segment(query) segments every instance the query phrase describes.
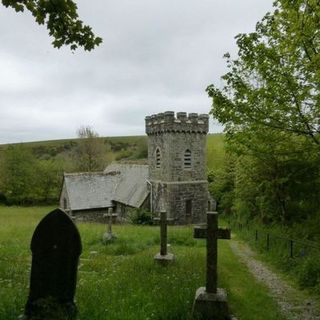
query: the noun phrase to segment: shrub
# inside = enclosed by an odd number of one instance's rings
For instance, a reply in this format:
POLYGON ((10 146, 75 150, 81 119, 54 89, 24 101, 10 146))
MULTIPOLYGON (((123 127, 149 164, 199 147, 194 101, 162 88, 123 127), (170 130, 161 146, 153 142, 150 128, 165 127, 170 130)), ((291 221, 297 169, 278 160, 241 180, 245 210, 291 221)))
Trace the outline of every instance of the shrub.
POLYGON ((320 258, 319 256, 315 257, 313 256, 305 259, 305 260, 298 269, 298 282, 301 287, 307 287, 311 288, 316 287, 320 288, 320 258))
POLYGON ((115 160, 118 161, 122 159, 130 158, 132 155, 132 151, 130 150, 121 150, 123 151, 118 151, 120 152, 116 155, 115 160))
POLYGON ((139 208, 137 209, 133 209, 130 211, 128 216, 130 221, 134 224, 145 225, 152 225, 153 223, 152 214, 148 211, 144 209, 139 208))
POLYGON ((7 199, 4 193, 0 192, 0 203, 3 204, 7 204, 7 199))

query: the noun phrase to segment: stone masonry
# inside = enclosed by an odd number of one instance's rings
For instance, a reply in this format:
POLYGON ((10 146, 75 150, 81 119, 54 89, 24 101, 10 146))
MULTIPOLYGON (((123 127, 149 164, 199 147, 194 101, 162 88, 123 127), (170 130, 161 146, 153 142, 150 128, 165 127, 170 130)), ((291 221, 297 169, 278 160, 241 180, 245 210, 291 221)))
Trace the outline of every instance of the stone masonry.
POLYGON ((151 204, 153 212, 167 211, 168 219, 174 220, 175 224, 197 223, 204 222, 208 204, 208 185, 206 173, 206 138, 208 130, 208 114, 203 114, 178 112, 176 116, 173 110, 146 117, 146 132, 148 136, 148 154, 149 176, 151 204))

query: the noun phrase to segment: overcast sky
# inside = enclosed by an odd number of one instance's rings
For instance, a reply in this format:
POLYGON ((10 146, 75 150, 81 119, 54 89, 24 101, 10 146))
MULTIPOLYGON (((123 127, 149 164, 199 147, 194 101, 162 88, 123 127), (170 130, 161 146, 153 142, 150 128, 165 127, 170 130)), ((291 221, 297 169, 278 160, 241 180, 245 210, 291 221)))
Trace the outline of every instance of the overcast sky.
MULTIPOLYGON (((209 113, 211 102, 204 89, 211 83, 221 86, 220 78, 226 71, 226 63, 222 57, 224 53, 229 52, 235 57, 237 50, 234 37, 239 33, 254 31, 255 25, 272 7, 273 0, 94 0, 77 1, 80 18, 87 24, 91 25, 96 34, 103 38, 103 43, 92 52, 85 52, 81 49, 73 53, 68 48, 54 49, 51 45, 52 39, 48 36, 46 28, 35 23, 29 13, 17 13, 0 5, 0 143, 22 142, 71 138, 76 137, 76 130, 82 126, 90 126, 101 136, 144 135, 144 116, 169 110, 203 113, 209 113)), ((210 132, 218 132, 223 129, 211 120, 210 132)))

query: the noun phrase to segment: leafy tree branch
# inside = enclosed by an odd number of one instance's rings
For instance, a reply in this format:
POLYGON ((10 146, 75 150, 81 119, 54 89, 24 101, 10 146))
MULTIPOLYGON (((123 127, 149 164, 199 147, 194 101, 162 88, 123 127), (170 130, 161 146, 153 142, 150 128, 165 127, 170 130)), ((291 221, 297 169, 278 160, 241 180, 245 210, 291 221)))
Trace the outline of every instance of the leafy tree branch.
POLYGON ((90 26, 84 24, 79 18, 77 11, 77 6, 75 2, 71 0, 2 0, 2 4, 6 7, 11 7, 17 12, 22 12, 26 10, 30 11, 37 23, 41 25, 46 24, 50 36, 54 38, 52 43, 54 47, 59 48, 64 45, 70 46, 71 50, 75 50, 79 47, 83 47, 85 51, 90 51, 101 44, 102 38, 95 36, 90 26))
POLYGON ((226 125, 226 131, 234 131, 245 130, 256 124, 262 126, 309 137, 315 145, 320 146, 319 134, 320 128, 320 58, 318 53, 320 49, 320 8, 319 1, 309 0, 292 1, 288 0, 278 0, 274 2, 275 9, 273 13, 269 13, 257 24, 255 32, 247 34, 240 34, 236 37, 239 50, 237 59, 232 60, 229 54, 225 55, 229 71, 222 78, 225 84, 223 88, 219 89, 213 85, 207 86, 207 91, 212 100, 212 108, 211 112, 221 123, 226 125))

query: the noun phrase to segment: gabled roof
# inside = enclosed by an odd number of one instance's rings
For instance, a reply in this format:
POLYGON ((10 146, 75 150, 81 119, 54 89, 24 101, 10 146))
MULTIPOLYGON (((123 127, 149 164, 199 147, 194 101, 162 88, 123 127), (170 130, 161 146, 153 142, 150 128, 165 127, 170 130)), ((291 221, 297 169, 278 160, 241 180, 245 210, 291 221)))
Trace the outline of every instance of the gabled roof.
POLYGON ((64 183, 69 200, 70 210, 82 210, 102 208, 107 208, 113 206, 113 201, 117 201, 129 206, 138 208, 143 204, 149 193, 147 184, 148 174, 148 165, 126 164, 122 164, 112 163, 102 172, 80 173, 64 174, 64 183))
POLYGON ((126 164, 113 163, 104 170, 104 174, 113 174, 118 177, 118 180, 114 191, 113 200, 137 208, 141 206, 149 194, 147 182, 148 176, 148 165, 126 164))
POLYGON ((64 174, 64 181, 69 200, 71 210, 80 210, 112 207, 113 194, 116 184, 119 179, 116 175, 111 175, 100 172, 96 172, 94 173, 86 173, 64 174))

